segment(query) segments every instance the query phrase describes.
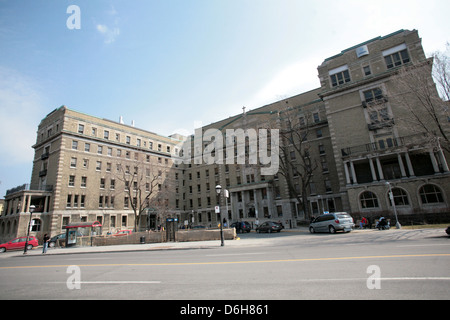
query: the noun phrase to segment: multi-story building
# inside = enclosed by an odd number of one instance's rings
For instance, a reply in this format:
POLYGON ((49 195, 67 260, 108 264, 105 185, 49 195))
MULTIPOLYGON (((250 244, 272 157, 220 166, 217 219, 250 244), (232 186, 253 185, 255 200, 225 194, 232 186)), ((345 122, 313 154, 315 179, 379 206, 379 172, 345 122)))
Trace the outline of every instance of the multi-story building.
MULTIPOLYGON (((242 113, 198 129, 182 144, 183 136, 165 137, 121 123, 90 116, 62 107, 47 115, 39 125, 31 183, 8 191, 0 224, 0 236, 5 239, 25 232, 28 225, 30 206, 35 205, 33 232, 39 235, 44 233, 59 234, 65 224, 80 221, 98 221, 102 223, 104 233, 137 226, 141 229, 154 228, 167 216, 177 217, 180 225, 217 226, 220 222, 214 208, 219 203, 227 223, 244 220, 257 224, 269 219, 282 222, 288 228, 325 211, 349 211, 355 216, 390 215, 395 208, 403 216, 419 213, 448 212, 450 197, 450 174, 447 160, 449 155, 442 147, 432 122, 422 125, 409 120, 412 112, 422 119, 429 118, 414 90, 398 86, 402 81, 413 82, 405 73, 424 70, 424 79, 431 97, 439 100, 431 75, 432 59, 426 58, 417 31, 401 30, 387 36, 375 38, 345 50, 325 60, 318 68, 319 88, 252 110, 244 109, 242 113), (215 192, 217 184, 228 191, 228 198, 215 192), (262 158, 264 148, 272 156, 270 164, 262 158), (135 220, 135 204, 141 204, 139 220, 135 220), (262 172, 269 166, 276 166, 276 171, 262 172)), ((438 112, 435 117, 443 117, 443 130, 450 131, 448 117, 438 112)))
POLYGON ((426 58, 417 31, 401 30, 384 37, 379 37, 345 50, 339 54, 325 60, 318 69, 321 86, 320 96, 325 105, 337 171, 339 176, 340 190, 347 194, 344 209, 366 215, 382 211, 390 213, 394 208, 403 214, 441 210, 448 210, 450 197, 450 174, 446 157, 438 138, 433 132, 439 132, 435 121, 427 121, 435 117, 441 119, 444 131, 450 132, 449 121, 439 97, 431 75, 432 58, 426 58), (431 112, 422 100, 436 100, 438 108, 431 112), (394 206, 389 197, 390 188, 393 193, 394 206), (416 94, 423 89, 427 92, 427 96, 416 94), (406 81, 407 85, 401 85, 406 81))
POLYGON ((145 221, 137 221, 136 224, 154 228, 159 221, 156 210, 167 211, 174 205, 169 195, 172 191, 169 177, 172 166, 172 155, 179 141, 174 138, 166 137, 125 124, 80 113, 62 106, 48 114, 40 123, 37 133, 31 183, 9 190, 6 195, 4 214, 1 224, 2 234, 23 234, 26 230, 29 220, 30 206, 34 208, 32 216, 33 232, 44 233, 61 234, 63 226, 73 222, 99 221, 103 226, 103 232, 114 232, 123 228, 135 228, 135 216, 143 218, 145 212, 145 221), (148 209, 140 210, 141 206, 148 209))

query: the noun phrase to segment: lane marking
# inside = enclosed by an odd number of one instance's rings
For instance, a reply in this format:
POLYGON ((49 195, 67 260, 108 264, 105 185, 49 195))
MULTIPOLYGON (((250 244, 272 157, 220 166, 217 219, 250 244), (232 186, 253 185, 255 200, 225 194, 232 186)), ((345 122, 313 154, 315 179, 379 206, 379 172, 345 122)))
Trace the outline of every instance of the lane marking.
MULTIPOLYGON (((296 262, 321 261, 337 261, 346 260, 369 259, 403 258, 424 257, 450 257, 450 254, 409 254, 407 255, 392 255, 370 256, 344 257, 324 258, 314 258, 292 259, 268 260, 231 261, 213 262, 191 262, 169 263, 163 263, 123 264, 79 264, 78 267, 100 267, 123 266, 185 266, 208 265, 244 264, 269 263, 296 262)), ((68 267, 71 265, 37 265, 35 266, 18 266, 0 267, 0 270, 11 269, 47 268, 55 268, 68 267)))
MULTIPOLYGON (((70 282, 73 283, 74 285, 79 284, 159 284, 162 282, 160 281, 82 281, 78 282, 70 282)), ((50 282, 53 283, 59 284, 63 283, 67 283, 65 282, 50 282)))
MULTIPOLYGON (((450 281, 450 277, 392 277, 388 278, 370 278, 371 280, 384 281, 411 281, 416 280, 421 281, 425 280, 450 281)), ((343 278, 341 279, 338 278, 334 279, 296 279, 295 281, 303 282, 307 282, 338 281, 367 281, 367 278, 343 278)))
POLYGON ((257 253, 243 253, 227 254, 221 254, 205 255, 208 257, 213 257, 230 256, 238 256, 255 255, 259 255, 268 254, 265 252, 259 252, 257 253))
POLYGON ((432 247, 437 246, 450 246, 450 242, 449 244, 425 244, 409 245, 398 245, 395 247, 421 247, 434 246, 432 247))

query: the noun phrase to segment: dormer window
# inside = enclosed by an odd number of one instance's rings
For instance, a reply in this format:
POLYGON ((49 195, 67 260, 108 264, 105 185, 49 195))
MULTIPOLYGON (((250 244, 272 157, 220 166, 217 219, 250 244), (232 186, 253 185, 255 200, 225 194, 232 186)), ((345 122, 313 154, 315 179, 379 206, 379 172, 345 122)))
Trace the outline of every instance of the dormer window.
POLYGON ((383 55, 386 63, 387 69, 390 69, 407 63, 410 62, 410 58, 407 49, 406 44, 402 44, 400 45, 387 50, 383 51, 383 55))
POLYGON ((349 70, 347 65, 345 65, 340 67, 329 71, 332 87, 334 87, 347 83, 351 81, 350 76, 349 70))

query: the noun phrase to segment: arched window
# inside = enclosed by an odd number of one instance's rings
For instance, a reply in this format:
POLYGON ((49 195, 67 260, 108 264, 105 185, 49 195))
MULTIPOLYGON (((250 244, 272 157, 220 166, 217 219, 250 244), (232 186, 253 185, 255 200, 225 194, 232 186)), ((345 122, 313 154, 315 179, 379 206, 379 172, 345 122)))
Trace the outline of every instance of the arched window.
POLYGON ((419 193, 421 200, 422 204, 424 204, 443 203, 444 201, 442 193, 440 189, 436 186, 432 184, 428 184, 423 186, 419 189, 419 193))
MULTIPOLYGON (((396 188, 392 188, 393 198, 394 196, 394 202, 396 206, 404 206, 409 205, 409 201, 408 196, 405 190, 401 188, 395 187, 396 188)), ((388 197, 389 199, 390 206, 392 206, 392 202, 390 199, 390 197, 388 197)))
POLYGON ((370 191, 364 191, 360 196, 360 200, 362 209, 372 208, 376 208, 379 207, 377 196, 372 192, 370 191))

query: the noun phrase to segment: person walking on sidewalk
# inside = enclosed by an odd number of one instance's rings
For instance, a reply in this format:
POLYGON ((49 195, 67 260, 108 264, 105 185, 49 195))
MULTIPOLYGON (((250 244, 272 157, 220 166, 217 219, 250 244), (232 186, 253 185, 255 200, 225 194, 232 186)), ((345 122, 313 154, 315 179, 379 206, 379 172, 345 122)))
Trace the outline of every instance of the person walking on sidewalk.
POLYGON ((47 252, 48 246, 48 245, 50 238, 48 235, 49 234, 45 234, 43 238, 43 252, 41 253, 45 254, 47 252))

